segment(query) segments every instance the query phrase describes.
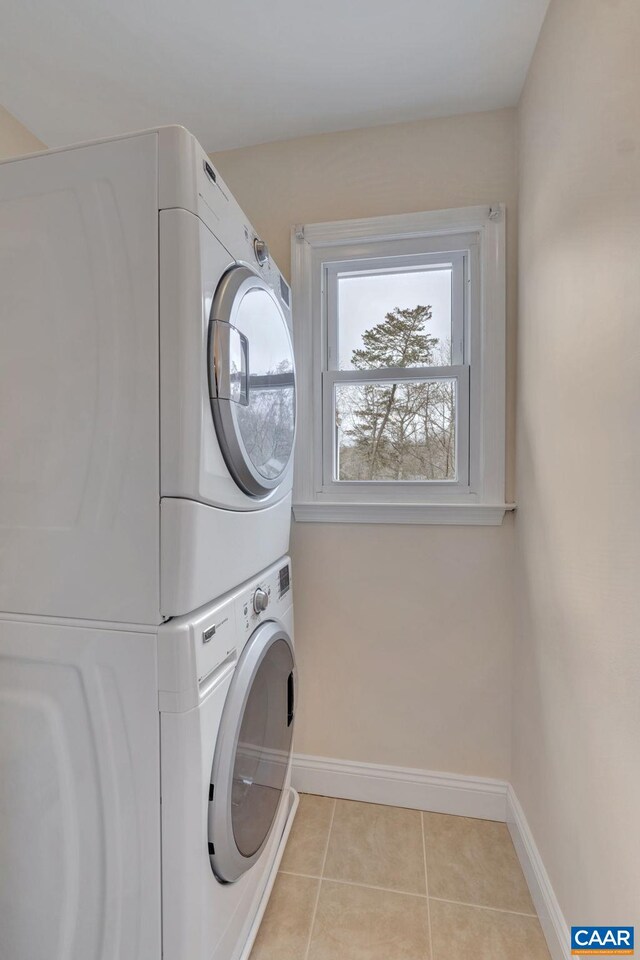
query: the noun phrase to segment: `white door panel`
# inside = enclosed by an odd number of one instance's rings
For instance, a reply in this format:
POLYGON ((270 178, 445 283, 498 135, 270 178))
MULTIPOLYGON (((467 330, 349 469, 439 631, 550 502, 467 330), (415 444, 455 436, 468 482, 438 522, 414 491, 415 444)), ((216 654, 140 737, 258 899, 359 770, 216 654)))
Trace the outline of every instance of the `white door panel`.
POLYGON ((0 610, 136 622, 158 622, 158 581, 156 564, 142 562, 143 556, 158 556, 158 412, 157 175, 156 134, 146 135, 0 164, 0 462, 0 610))
POLYGON ((108 631, 0 620, 0 934, 0 957, 28 960, 157 960, 160 951, 159 748, 155 636, 147 634, 117 634, 108 631))

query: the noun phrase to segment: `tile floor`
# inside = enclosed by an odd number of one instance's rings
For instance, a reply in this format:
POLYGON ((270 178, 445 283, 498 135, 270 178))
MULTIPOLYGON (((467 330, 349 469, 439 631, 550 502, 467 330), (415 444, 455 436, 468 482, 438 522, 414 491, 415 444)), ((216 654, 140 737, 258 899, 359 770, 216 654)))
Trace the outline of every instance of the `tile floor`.
POLYGON ((546 944, 506 826, 498 823, 303 794, 273 892, 251 955, 251 960, 474 960, 550 960, 546 944))

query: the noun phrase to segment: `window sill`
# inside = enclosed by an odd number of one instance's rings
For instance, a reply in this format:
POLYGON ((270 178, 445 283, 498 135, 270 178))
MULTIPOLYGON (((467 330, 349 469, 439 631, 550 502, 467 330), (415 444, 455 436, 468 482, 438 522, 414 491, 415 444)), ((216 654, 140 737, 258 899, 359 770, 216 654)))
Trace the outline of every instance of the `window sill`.
POLYGON ((338 523, 369 523, 452 525, 483 525, 498 526, 502 524, 505 512, 516 510, 516 504, 504 504, 490 505, 474 503, 433 503, 429 504, 405 503, 391 504, 385 503, 299 502, 293 505, 294 519, 299 522, 338 523))

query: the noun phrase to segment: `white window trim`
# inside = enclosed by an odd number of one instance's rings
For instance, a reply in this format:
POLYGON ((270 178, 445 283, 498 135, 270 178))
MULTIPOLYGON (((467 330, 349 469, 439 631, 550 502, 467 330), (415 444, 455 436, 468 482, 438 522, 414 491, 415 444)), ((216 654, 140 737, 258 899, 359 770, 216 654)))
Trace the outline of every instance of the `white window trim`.
POLYGON ((505 317, 506 313, 505 206, 501 204, 295 226, 292 231, 294 341, 298 384, 298 414, 293 509, 297 521, 334 522, 363 522, 499 525, 512 505, 504 502, 505 466, 505 317), (479 323, 472 326, 472 371, 470 389, 472 409, 476 411, 476 429, 472 432, 470 457, 476 466, 477 483, 467 492, 446 489, 444 484, 420 488, 424 499, 420 499, 405 487, 403 500, 398 503, 396 491, 391 497, 380 491, 360 497, 351 484, 342 496, 322 488, 322 377, 324 368, 322 270, 319 266, 323 258, 336 260, 336 248, 343 246, 346 260, 350 244, 387 240, 414 241, 461 234, 475 234, 480 282, 479 323))

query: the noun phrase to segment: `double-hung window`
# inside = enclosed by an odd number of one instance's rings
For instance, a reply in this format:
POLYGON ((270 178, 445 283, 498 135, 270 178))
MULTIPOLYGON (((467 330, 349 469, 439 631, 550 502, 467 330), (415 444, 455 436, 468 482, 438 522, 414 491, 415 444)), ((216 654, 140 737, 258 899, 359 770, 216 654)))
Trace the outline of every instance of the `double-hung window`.
POLYGON ((299 411, 294 511, 297 519, 399 522, 499 523, 504 509, 504 210, 498 206, 296 227, 293 236, 294 336, 298 360, 299 411))

